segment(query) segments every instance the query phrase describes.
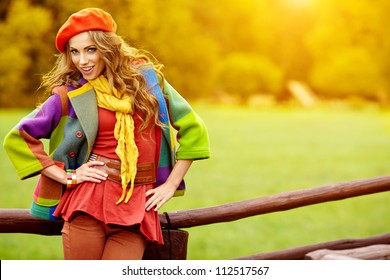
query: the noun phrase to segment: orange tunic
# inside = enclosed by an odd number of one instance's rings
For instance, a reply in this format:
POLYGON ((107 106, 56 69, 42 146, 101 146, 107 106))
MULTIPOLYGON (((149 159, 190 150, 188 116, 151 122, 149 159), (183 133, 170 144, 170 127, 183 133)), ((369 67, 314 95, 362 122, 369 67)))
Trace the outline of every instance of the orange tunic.
MULTIPOLYGON (((145 209, 146 197, 145 192, 155 186, 151 185, 135 186, 131 197, 128 203, 123 202, 117 205, 116 204, 122 193, 122 188, 121 184, 108 180, 99 183, 85 182, 78 184, 76 188, 66 191, 57 208, 54 214, 56 216, 61 216, 64 220, 69 221, 79 211, 84 212, 107 224, 113 224, 125 226, 131 226, 138 225, 140 231, 148 241, 152 241, 161 244, 163 243, 161 228, 158 213, 152 210, 147 212, 145 209)), ((114 136, 114 129, 116 121, 115 113, 105 109, 99 108, 99 129, 92 152, 96 154, 115 159, 119 159, 115 152, 117 142, 114 136)), ((134 115, 135 135, 135 142, 138 148, 139 156, 138 163, 149 162, 158 162, 159 148, 157 143, 160 143, 161 130, 153 124, 152 124, 140 134, 138 131, 141 121, 138 115, 134 115)))

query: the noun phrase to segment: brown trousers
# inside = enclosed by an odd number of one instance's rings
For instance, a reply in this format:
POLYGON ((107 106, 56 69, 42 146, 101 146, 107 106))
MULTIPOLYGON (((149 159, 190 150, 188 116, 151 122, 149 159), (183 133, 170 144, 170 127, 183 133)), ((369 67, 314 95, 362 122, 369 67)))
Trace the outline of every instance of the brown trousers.
POLYGON ((89 215, 84 213, 78 213, 70 222, 65 222, 62 231, 62 235, 64 254, 64 260, 136 260, 142 259, 146 244, 145 238, 140 234, 128 227, 117 226, 113 225, 106 225, 102 222, 95 219, 89 215))

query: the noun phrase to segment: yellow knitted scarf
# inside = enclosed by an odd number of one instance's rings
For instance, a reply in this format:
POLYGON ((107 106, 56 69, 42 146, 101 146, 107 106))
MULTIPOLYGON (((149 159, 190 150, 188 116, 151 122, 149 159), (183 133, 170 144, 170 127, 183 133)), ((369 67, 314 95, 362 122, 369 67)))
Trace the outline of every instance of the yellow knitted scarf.
POLYGON ((97 79, 88 81, 92 86, 96 93, 98 107, 99 107, 116 112, 116 122, 114 131, 114 135, 118 143, 117 147, 115 151, 121 162, 122 195, 116 203, 117 204, 121 203, 125 198, 125 203, 127 203, 131 197, 134 186, 134 181, 136 176, 137 170, 138 150, 134 138, 134 122, 132 117, 133 111, 132 101, 130 97, 118 92, 114 87, 111 92, 108 81, 102 74, 97 79), (130 183, 130 188, 126 195, 126 190, 129 183, 130 183))

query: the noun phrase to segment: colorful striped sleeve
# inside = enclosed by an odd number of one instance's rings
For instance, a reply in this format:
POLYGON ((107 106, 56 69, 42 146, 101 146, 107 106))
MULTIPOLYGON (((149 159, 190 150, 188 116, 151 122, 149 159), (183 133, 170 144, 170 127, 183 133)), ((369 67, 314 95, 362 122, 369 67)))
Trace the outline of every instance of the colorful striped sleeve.
POLYGON ((50 157, 44 148, 44 144, 40 139, 51 137, 51 133, 59 122, 61 117, 61 103, 58 95, 53 95, 39 108, 37 108, 19 122, 7 135, 4 140, 3 146, 15 168, 19 177, 23 179, 33 176, 43 169, 51 165, 54 165, 54 161, 50 157))
POLYGON ((192 108, 188 102, 164 79, 164 85, 163 92, 168 104, 168 110, 171 123, 177 132, 177 140, 179 144, 177 151, 176 157, 178 160, 183 159, 205 159, 210 157, 210 146, 208 133, 204 122, 192 108))

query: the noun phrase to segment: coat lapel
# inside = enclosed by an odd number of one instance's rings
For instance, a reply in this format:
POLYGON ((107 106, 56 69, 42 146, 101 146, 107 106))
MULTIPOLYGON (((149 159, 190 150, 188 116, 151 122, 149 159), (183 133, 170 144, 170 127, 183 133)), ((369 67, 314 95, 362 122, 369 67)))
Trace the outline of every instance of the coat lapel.
POLYGON ((95 140, 97 134, 98 124, 98 111, 97 107, 96 94, 94 90, 90 84, 86 83, 81 87, 75 90, 68 92, 68 96, 75 112, 88 141, 88 147, 89 151, 91 150, 95 140))

